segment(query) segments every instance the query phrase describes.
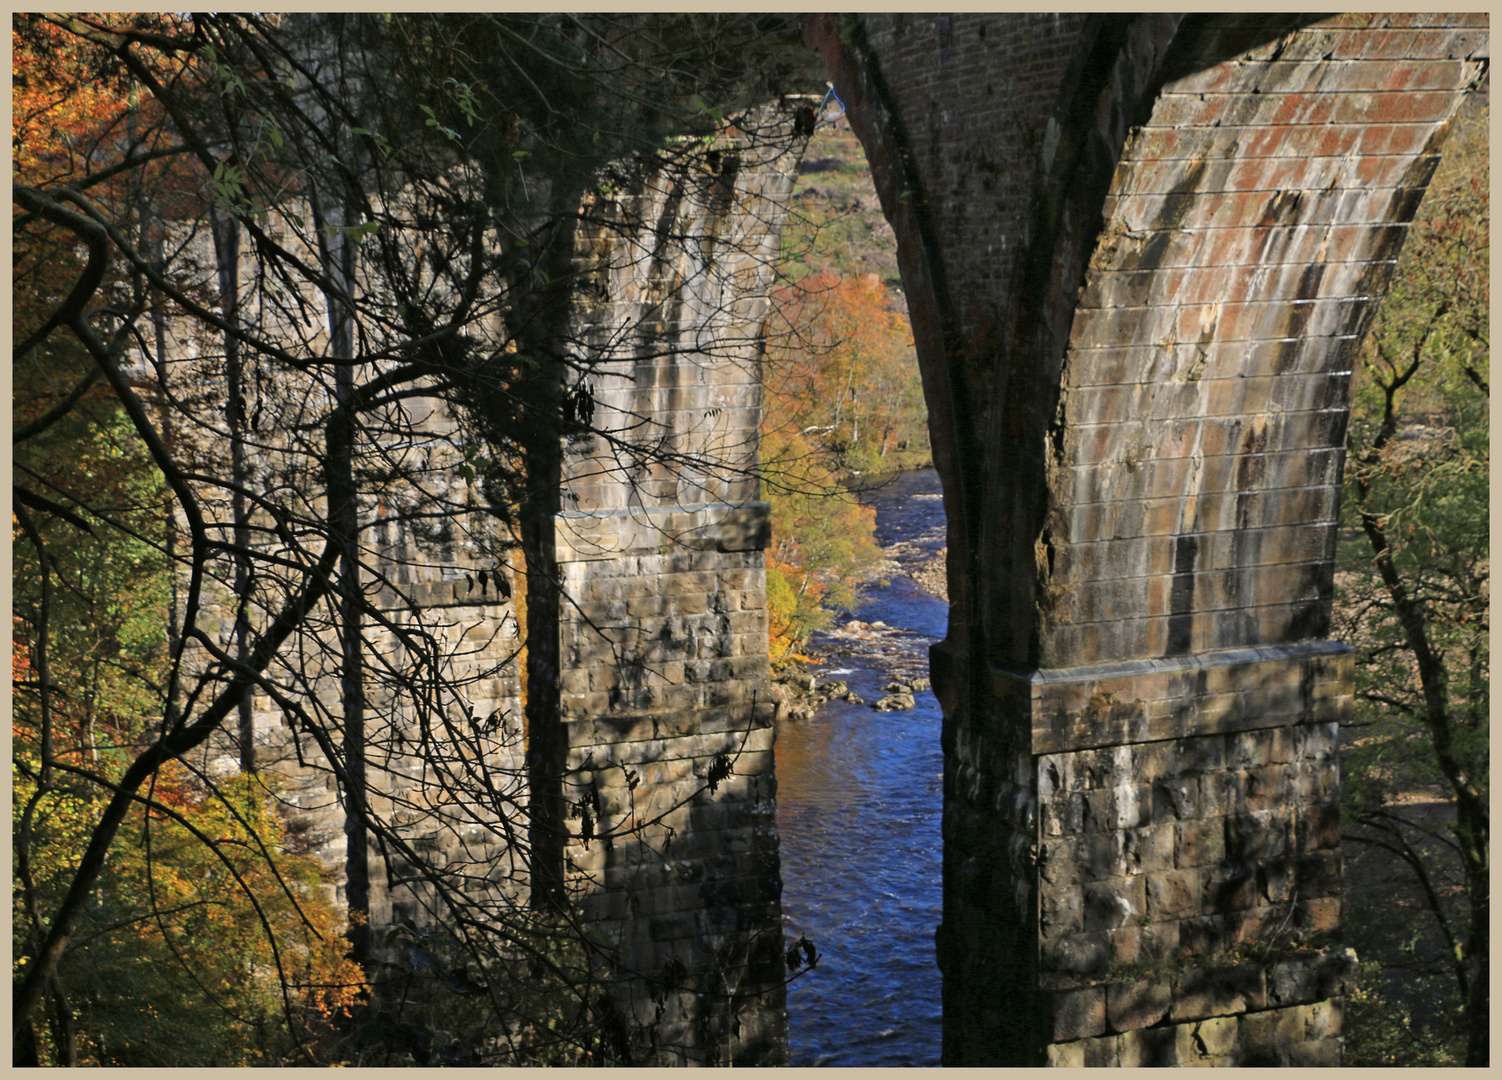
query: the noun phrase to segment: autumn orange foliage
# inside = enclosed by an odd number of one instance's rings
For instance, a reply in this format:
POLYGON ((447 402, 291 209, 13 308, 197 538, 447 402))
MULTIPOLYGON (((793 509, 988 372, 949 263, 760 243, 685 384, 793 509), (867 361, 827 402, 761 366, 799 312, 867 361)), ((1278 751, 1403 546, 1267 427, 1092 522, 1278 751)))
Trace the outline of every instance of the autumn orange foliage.
POLYGON ((852 604, 857 582, 881 556, 874 540, 874 512, 845 491, 845 480, 858 473, 886 471, 926 463, 893 451, 923 444, 924 413, 907 320, 892 304, 890 293, 872 274, 850 279, 824 269, 778 291, 764 379, 763 467, 765 496, 772 506, 772 544, 767 553, 770 650, 775 665, 797 658, 810 633, 829 623, 836 607, 852 604))
POLYGON ((777 292, 777 329, 770 342, 765 386, 767 427, 806 437, 840 468, 867 471, 895 468, 884 460, 897 444, 921 437, 924 413, 910 326, 905 316, 893 307, 891 294, 873 274, 848 279, 825 269, 777 292))

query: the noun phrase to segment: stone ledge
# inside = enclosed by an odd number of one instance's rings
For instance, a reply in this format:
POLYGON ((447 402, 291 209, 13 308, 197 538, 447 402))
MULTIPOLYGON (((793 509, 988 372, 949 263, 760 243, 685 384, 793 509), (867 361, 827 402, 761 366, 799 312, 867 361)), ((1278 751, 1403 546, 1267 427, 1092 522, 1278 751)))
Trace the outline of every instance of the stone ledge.
POLYGON ((1313 641, 1055 669, 1026 669, 1010 666, 992 666, 991 686, 996 701, 1011 703, 1030 713, 1031 753, 1044 754, 1342 719, 1348 703, 1353 649, 1336 641, 1313 641))
POLYGON ((1120 1032, 1056 1041, 1047 1048, 1047 1065, 1054 1067, 1109 1067, 1266 1066, 1335 1067, 1341 1063, 1344 998, 1338 996, 1311 1003, 1244 1014, 1166 1023, 1120 1032))
POLYGON ((716 503, 594 511, 567 511, 554 515, 556 558, 559 563, 611 560, 629 554, 656 553, 675 548, 729 552, 764 550, 770 540, 770 506, 761 500, 738 504, 716 503))
POLYGON ((571 752, 587 754, 597 747, 615 747, 624 744, 666 739, 691 738, 727 732, 745 732, 774 726, 776 703, 768 696, 758 696, 744 704, 662 712, 609 712, 563 718, 568 730, 571 752))

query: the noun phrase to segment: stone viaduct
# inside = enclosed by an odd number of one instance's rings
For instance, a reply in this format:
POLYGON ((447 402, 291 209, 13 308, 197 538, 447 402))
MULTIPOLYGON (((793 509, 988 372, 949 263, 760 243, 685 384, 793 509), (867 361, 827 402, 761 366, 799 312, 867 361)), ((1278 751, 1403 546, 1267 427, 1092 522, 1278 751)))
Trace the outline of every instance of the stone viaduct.
POLYGON ((1486 16, 880 15, 814 18, 809 26, 871 161, 885 212, 896 230, 949 520, 950 633, 932 652, 933 680, 945 714, 944 915, 936 942, 944 981, 945 1065, 1338 1064, 1341 1019, 1338 725, 1351 700, 1349 650, 1327 638, 1348 387, 1354 358, 1461 97, 1487 67, 1486 16))
MULTIPOLYGON (((812 15, 804 24, 865 147, 898 244, 949 520, 950 631, 931 658, 945 719, 944 920, 937 932, 948 1065, 1338 1064, 1346 967, 1339 945, 1341 874, 1337 732, 1353 686, 1350 650, 1327 639, 1348 388, 1353 362, 1460 100, 1486 70, 1487 18, 1475 15, 1249 16, 1064 14, 812 15)), ((757 340, 798 145, 784 139, 773 153, 745 147, 658 177, 633 196, 656 231, 583 235, 576 258, 592 269, 597 425, 618 437, 568 442, 555 513, 506 600, 474 605, 457 562, 408 590, 430 613, 451 611, 455 640, 488 639, 511 617, 526 629, 526 671, 513 647, 475 708, 525 710, 530 796, 559 827, 535 835, 536 872, 583 885, 582 906, 631 973, 678 971, 661 1036, 673 1061, 785 1062, 778 848, 765 619, 766 514, 753 468, 760 417, 757 340), (638 838, 605 844, 599 835, 638 818, 659 820, 638 838)), ((382 923, 412 912, 395 879, 374 890, 371 917, 382 923)), ((324 765, 308 760, 298 798, 335 807, 324 765)), ((273 742, 280 715, 262 700, 255 721, 273 742)), ((418 785, 421 763, 403 759, 385 769, 418 785)))

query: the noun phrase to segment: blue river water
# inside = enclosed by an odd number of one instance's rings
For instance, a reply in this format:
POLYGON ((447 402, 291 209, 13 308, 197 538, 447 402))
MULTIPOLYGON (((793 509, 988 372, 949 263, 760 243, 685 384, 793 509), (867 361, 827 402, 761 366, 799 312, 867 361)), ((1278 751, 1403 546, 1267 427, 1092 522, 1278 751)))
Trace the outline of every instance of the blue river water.
POLYGON ((938 1066, 940 1054, 941 997, 933 934, 941 916, 941 715, 932 691, 919 692, 911 711, 877 712, 871 707, 892 678, 927 677, 928 646, 945 634, 948 605, 919 589, 905 571, 929 561, 944 547, 944 517, 936 472, 900 475, 864 500, 877 510, 877 539, 895 563, 885 582, 867 586, 851 616, 812 643, 824 660, 814 671, 819 681, 845 681, 867 704, 830 701, 810 720, 782 725, 776 743, 785 932, 791 940, 805 933, 823 954, 818 967, 789 986, 788 1001, 792 1066, 938 1066))

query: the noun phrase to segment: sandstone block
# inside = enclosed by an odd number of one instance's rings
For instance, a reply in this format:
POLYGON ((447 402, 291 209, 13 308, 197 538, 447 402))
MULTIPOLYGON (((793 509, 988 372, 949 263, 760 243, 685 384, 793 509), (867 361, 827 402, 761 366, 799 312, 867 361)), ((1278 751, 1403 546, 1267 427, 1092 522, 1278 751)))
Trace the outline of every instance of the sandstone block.
POLYGON ((1038 794, 1040 799, 1047 800, 1063 793, 1083 790, 1084 777, 1076 772, 1075 766, 1079 755, 1070 753, 1056 753, 1040 756, 1037 761, 1038 794))
POLYGON ((1303 1009, 1296 1007, 1255 1013, 1243 1018, 1238 1061, 1243 1066, 1290 1065, 1290 1049, 1303 1038, 1304 1031, 1303 1009))
POLYGON ((1107 1021, 1111 1029, 1122 1032, 1149 1027, 1165 1017, 1172 1003, 1172 986, 1165 980, 1149 980, 1108 986, 1106 1004, 1107 1021))
POLYGON ((1064 1043, 1053 1043, 1048 1046, 1046 1051, 1048 1068, 1084 1068, 1086 1064, 1084 1041, 1073 1041, 1064 1043))
POLYGON ((1077 835, 1085 831, 1085 794, 1058 796, 1040 806, 1040 815, 1045 835, 1052 837, 1077 835))
POLYGON ((1342 858, 1339 849, 1322 850, 1299 856, 1295 860, 1294 873, 1300 895, 1310 898, 1321 897, 1336 897, 1340 895, 1342 886, 1342 858))
POLYGON ((1248 769, 1244 774, 1242 803, 1248 811, 1277 809, 1286 805, 1289 793, 1289 767, 1281 765, 1269 765, 1264 767, 1248 769))
POLYGON ((1333 758, 1338 749, 1338 725, 1332 721, 1300 725, 1294 729, 1294 736, 1296 759, 1302 761, 1327 761, 1333 758))
POLYGON ((1339 1037, 1295 1043, 1289 1048, 1289 1065, 1298 1068, 1337 1068, 1342 1064, 1343 1052, 1343 1043, 1339 1037))
POLYGON ((1053 995, 1053 1038, 1057 1041, 1065 1041, 1099 1035, 1104 1032, 1106 1023, 1105 993, 1103 988, 1093 987, 1086 989, 1058 992, 1053 995))
POLYGON ((1078 838, 1078 845, 1081 880, 1091 880, 1125 876, 1127 861, 1124 833, 1120 831, 1086 833, 1078 838))
POLYGON ((1108 832, 1141 827, 1150 823, 1153 803, 1151 788, 1146 785, 1128 783, 1112 788, 1086 792, 1084 827, 1086 832, 1108 832))
POLYGON ((1305 1023, 1304 1038, 1309 1041, 1336 1040, 1340 1038, 1343 1028, 1344 998, 1333 998, 1329 1000, 1315 1002, 1304 1011, 1305 1023))
MULTIPOLYGON (((1132 774, 1141 781, 1154 783, 1177 776, 1177 755, 1172 741, 1161 740, 1131 746, 1132 774)), ((1141 677, 1134 678, 1131 695, 1134 699, 1149 700, 1149 696, 1140 687, 1141 677)))
POLYGON ((1182 870, 1215 866, 1224 862, 1226 849, 1223 826, 1219 818, 1184 822, 1174 826, 1174 868, 1182 870))
MULTIPOLYGON (((1270 1005, 1282 1007, 1310 1003, 1320 997, 1322 957, 1299 957, 1278 962, 1270 970, 1268 976, 1268 1000, 1270 1005)), ((1300 1032, 1300 1040, 1304 1033, 1300 1032)))
POLYGON ((1066 935, 1043 941, 1040 946, 1040 958, 1045 970, 1068 975, 1093 975, 1104 971, 1109 963, 1110 953, 1109 939, 1105 933, 1081 933, 1066 935))
POLYGON ((724 610, 723 605, 712 604, 710 594, 694 591, 679 591, 675 589, 665 597, 665 608, 673 614, 686 616, 702 614, 707 612, 724 610))
POLYGON ((1179 775, 1196 775, 1222 771, 1225 767, 1225 747, 1221 736, 1207 735, 1182 739, 1176 744, 1179 758, 1179 775))
POLYGON ((1175 1067, 1182 1064, 1175 1029, 1171 1027, 1162 1027, 1124 1031, 1117 1039, 1119 1067, 1175 1067))
POLYGON ((1239 1033, 1239 1023, 1237 1017, 1222 1017, 1178 1024, 1173 1027, 1181 1067, 1224 1067, 1231 1064, 1239 1033))
MULTIPOLYGON (((1147 911, 1155 920, 1177 919, 1196 914, 1200 911, 1200 872, 1196 870, 1177 870, 1146 875, 1147 911)), ((1204 910, 1218 910, 1207 906, 1204 910)))
POLYGON ((1154 827, 1125 832, 1125 854, 1129 872, 1140 873, 1173 869, 1175 864, 1175 825, 1162 825, 1154 827))
POLYGON ((1232 814, 1225 819, 1225 833, 1227 858, 1239 863, 1278 857, 1288 854, 1290 845, 1289 824, 1279 810, 1258 810, 1245 813, 1232 814))
POLYGON ((1086 883, 1083 887, 1083 929, 1090 931, 1108 930, 1139 921, 1146 915, 1145 884, 1141 878, 1115 878, 1086 883))
POLYGON ((1195 818, 1198 812, 1199 782, 1196 777, 1173 776, 1159 781, 1153 784, 1154 818, 1159 821, 1195 818))
POLYGON ((1079 1043, 1083 1047, 1084 1068, 1114 1068, 1119 1066, 1118 1037, 1114 1036, 1086 1038, 1079 1043))
POLYGON ((1254 864, 1236 863, 1202 870, 1202 910, 1209 912, 1233 913, 1257 906, 1261 898, 1254 864))
POLYGON ((1175 1022, 1240 1014, 1264 1008, 1267 1002, 1264 973, 1260 965, 1250 964, 1226 968, 1203 969, 1189 972, 1175 980, 1171 1017, 1175 1022))
POLYGON ((1259 895, 1258 902, 1270 905, 1281 905, 1290 902, 1293 897, 1294 875, 1292 862, 1287 857, 1262 861, 1257 868, 1258 890, 1259 895))
POLYGON ((1154 962, 1169 959, 1177 954, 1179 938, 1179 921, 1170 920, 1144 925, 1125 926, 1108 932, 1111 964, 1125 964, 1139 962, 1154 962))
POLYGON ((1082 840, 1077 837, 1062 837, 1041 842, 1039 846, 1039 868, 1042 879, 1048 886, 1055 887, 1074 884, 1080 881, 1082 870, 1082 840))
POLYGON ((1188 917, 1178 921, 1179 951, 1186 956, 1202 956, 1213 952, 1221 947, 1228 939, 1227 917, 1219 914, 1188 917))

